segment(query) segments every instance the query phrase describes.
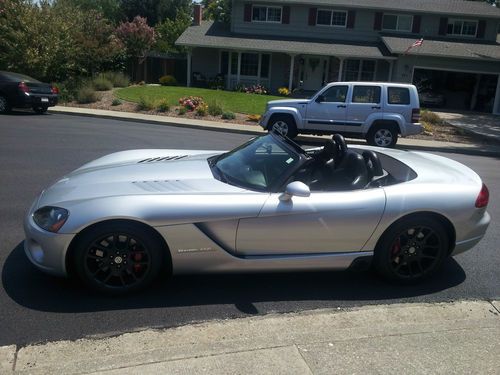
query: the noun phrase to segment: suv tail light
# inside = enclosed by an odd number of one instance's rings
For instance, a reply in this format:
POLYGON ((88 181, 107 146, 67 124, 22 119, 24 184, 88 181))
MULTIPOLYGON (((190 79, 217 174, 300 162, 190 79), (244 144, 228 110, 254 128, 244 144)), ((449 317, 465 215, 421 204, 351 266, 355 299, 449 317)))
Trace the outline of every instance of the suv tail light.
POLYGON ((52 94, 59 94, 59 90, 56 86, 52 86, 51 89, 52 94))
POLYGON ((475 205, 476 208, 482 208, 487 206, 489 202, 489 191, 486 185, 483 182, 482 188, 476 200, 475 205))
POLYGON ((418 123, 420 120, 420 108, 413 108, 412 111, 411 122, 414 123, 418 123))
POLYGON ((25 82, 20 82, 18 85, 18 87, 21 91, 25 93, 29 93, 30 91, 29 87, 27 86, 25 82))

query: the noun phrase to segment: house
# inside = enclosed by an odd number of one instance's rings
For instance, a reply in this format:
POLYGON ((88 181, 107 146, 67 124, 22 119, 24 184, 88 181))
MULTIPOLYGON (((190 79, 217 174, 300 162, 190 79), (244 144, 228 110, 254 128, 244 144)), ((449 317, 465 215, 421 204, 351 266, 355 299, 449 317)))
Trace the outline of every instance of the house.
POLYGON ((497 41, 497 35, 500 31, 500 9, 483 2, 456 0, 275 0, 262 1, 232 0, 231 25, 202 20, 201 5, 195 5, 194 23, 179 38, 176 43, 188 48, 188 86, 193 82, 192 77, 219 77, 224 80, 224 88, 231 89, 238 85, 261 84, 274 91, 283 86, 308 93, 318 89, 328 82, 339 81, 385 81, 413 83, 422 91, 429 91, 444 98, 442 105, 448 108, 500 113, 500 45, 497 41))

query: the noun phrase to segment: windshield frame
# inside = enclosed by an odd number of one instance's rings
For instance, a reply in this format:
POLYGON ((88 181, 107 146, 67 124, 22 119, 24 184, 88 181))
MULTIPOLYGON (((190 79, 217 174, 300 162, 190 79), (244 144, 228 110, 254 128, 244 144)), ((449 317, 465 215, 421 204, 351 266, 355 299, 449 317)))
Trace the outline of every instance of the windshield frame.
POLYGON ((310 158, 306 153, 298 144, 287 138, 273 132, 253 138, 232 150, 215 156, 208 159, 208 162, 213 174, 216 179, 224 183, 251 191, 266 192, 270 193, 275 192, 281 192, 283 188, 284 183, 300 169, 310 158), (258 139, 271 136, 277 144, 288 152, 298 157, 297 163, 286 173, 269 186, 261 188, 253 185, 252 186, 238 183, 240 181, 235 181, 225 174, 217 165, 218 162, 240 150, 245 148, 252 144, 258 139))

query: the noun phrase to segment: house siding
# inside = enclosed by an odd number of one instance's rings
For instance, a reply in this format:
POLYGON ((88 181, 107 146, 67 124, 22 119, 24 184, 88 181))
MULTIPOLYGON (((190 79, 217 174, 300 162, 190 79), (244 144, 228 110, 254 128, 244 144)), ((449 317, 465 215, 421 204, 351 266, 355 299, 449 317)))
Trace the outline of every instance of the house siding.
MULTIPOLYGON (((303 5, 296 5, 290 6, 290 24, 281 23, 249 22, 244 22, 244 4, 278 5, 272 2, 245 2, 235 1, 233 5, 231 30, 236 33, 293 37, 306 37, 322 39, 340 39, 348 41, 377 41, 382 31, 374 30, 375 10, 303 5), (355 10, 355 23, 353 28, 340 28, 324 26, 309 26, 309 9, 314 7, 320 9, 351 10, 355 10)), ((420 31, 416 33, 408 32, 391 32, 396 35, 405 36, 411 35, 429 37, 444 37, 439 32, 440 19, 446 16, 425 13, 418 14, 421 18, 420 31)), ((495 19, 488 19, 477 17, 450 16, 446 18, 456 18, 468 20, 486 20, 485 36, 481 40, 489 41, 496 41, 499 21, 495 19)), ((452 40, 474 40, 474 37, 466 37, 444 36, 452 40)), ((388 10, 382 13, 417 15, 417 13, 399 12, 388 10)))

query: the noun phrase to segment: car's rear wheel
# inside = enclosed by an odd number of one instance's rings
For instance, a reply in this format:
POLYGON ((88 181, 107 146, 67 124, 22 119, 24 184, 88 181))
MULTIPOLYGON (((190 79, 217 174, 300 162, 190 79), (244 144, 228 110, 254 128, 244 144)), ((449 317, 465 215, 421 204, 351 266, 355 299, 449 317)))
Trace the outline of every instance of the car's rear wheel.
POLYGON ((279 133, 290 138, 296 137, 298 133, 296 125, 293 117, 286 115, 276 115, 271 118, 268 128, 270 131, 274 131, 279 133))
POLYGON ((374 146, 390 148, 394 147, 396 145, 398 138, 398 134, 397 127, 391 124, 385 125, 374 125, 367 134, 366 139, 369 144, 374 146))
POLYGON ((1 95, 0 96, 0 114, 4 114, 9 112, 10 110, 10 106, 8 102, 6 97, 1 95))
POLYGON ((164 250, 161 242, 153 231, 134 223, 126 222, 106 223, 93 227, 87 231, 79 238, 74 253, 75 268, 80 279, 89 286, 100 291, 112 294, 122 294, 141 289, 151 283, 158 275, 162 267, 164 250))
POLYGON ((47 106, 35 106, 37 107, 33 107, 34 112, 38 113, 39 114, 43 114, 47 112, 48 108, 47 106))
POLYGON ((431 216, 408 217, 394 224, 386 231, 377 245, 374 258, 374 264, 378 272, 387 279, 404 283, 414 283, 422 280, 436 273, 441 266, 448 253, 449 239, 445 228, 441 222, 431 216))

